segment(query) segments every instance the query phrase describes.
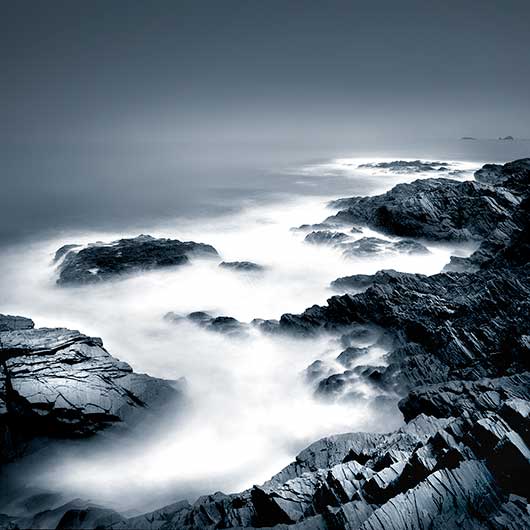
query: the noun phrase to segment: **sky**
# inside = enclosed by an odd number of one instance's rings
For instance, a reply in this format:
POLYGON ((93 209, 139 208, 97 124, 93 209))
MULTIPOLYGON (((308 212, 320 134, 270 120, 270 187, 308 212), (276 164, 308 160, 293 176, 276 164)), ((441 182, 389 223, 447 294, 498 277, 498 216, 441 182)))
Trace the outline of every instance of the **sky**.
POLYGON ((432 2, 422 0, 328 1, 163 1, 151 2, 130 0, 54 1, 2 1, 1 32, 2 75, 1 94, 3 133, 11 139, 44 138, 50 140, 167 139, 184 141, 197 139, 254 139, 261 141, 300 135, 310 138, 333 138, 343 135, 394 134, 435 136, 530 136, 530 36, 528 29, 530 2, 523 0, 483 0, 432 2))
MULTIPOLYGON (((126 226, 150 218, 215 212, 227 201, 234 204, 251 194, 287 189, 286 179, 271 177, 269 169, 309 158, 342 155, 365 154, 366 148, 388 155, 383 145, 411 146, 420 139, 495 138, 508 135, 530 139, 530 41, 528 0, 477 0, 433 2, 422 0, 325 1, 148 0, 2 0, 0 19, 0 180, 0 243, 73 227, 126 226)), ((527 144, 497 157, 486 145, 487 160, 505 160, 527 154, 527 144)), ((410 149, 412 157, 420 157, 424 152, 410 149)))

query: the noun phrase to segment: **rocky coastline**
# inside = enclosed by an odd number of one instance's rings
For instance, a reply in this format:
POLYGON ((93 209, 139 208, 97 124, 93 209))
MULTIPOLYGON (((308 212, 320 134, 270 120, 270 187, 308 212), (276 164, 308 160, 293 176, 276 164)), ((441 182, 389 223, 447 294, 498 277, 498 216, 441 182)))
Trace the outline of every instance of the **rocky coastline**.
MULTIPOLYGON (((317 395, 346 398, 351 382, 361 380, 372 387, 401 396, 399 407, 406 423, 401 429, 387 434, 352 433, 329 436, 310 445, 290 464, 266 483, 235 494, 213 493, 190 504, 184 500, 144 515, 131 518, 107 508, 87 503, 55 507, 55 528, 164 529, 273 528, 373 530, 472 529, 497 530, 530 528, 529 488, 530 458, 530 158, 502 165, 488 164, 476 172, 473 182, 438 177, 400 184, 381 196, 339 199, 330 205, 337 212, 319 225, 307 225, 309 244, 345 245, 350 232, 364 226, 401 240, 409 250, 421 252, 425 243, 470 242, 478 247, 468 258, 453 257, 443 272, 430 276, 389 271, 340 278, 331 283, 335 294, 322 306, 312 306, 300 314, 283 314, 279 320, 257 320, 252 323, 264 333, 281 333, 309 338, 323 331, 340 337, 345 347, 338 360, 344 370, 332 373, 322 363, 310 365, 307 373, 317 395), (369 344, 383 340, 391 346, 384 366, 349 368, 349 360, 364 353, 348 345, 350 336, 365 335, 369 344)), ((4 441, 2 457, 8 460, 45 432, 57 436, 86 436, 117 422, 127 423, 132 416, 180 393, 178 384, 134 373, 127 364, 116 360, 104 349, 101 340, 64 329, 35 329, 31 319, 0 315, 0 426, 4 441)), ((120 252, 129 245, 122 240, 116 245, 59 250, 60 283, 94 281, 115 274, 116 248, 120 252)), ((201 313, 185 317, 215 331, 240 332, 241 324, 233 319, 201 313)), ((6 527, 48 528, 38 521, 47 520, 40 512, 23 521, 4 515, 0 521, 6 527)), ((133 259, 132 270, 162 265, 156 260, 133 259)), ((141 241, 141 256, 151 256, 149 248, 160 243, 152 238, 141 241)), ((429 172, 449 171, 443 162, 430 163, 429 172)), ((239 262, 229 268, 247 271, 258 265, 239 262)), ((179 247, 171 264, 176 266, 187 254, 179 247)), ((129 269, 121 253, 119 272, 129 269)), ((206 244, 206 254, 217 257, 217 251, 206 244)), ((425 163, 414 161, 411 167, 414 172, 425 163)), ((407 167, 396 161, 400 172, 407 167)))

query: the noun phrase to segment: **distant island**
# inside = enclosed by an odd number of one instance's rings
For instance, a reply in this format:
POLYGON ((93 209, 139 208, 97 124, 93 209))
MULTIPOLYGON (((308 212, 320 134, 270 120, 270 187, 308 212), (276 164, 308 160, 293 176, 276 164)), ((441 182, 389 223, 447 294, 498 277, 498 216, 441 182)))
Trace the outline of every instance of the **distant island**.
MULTIPOLYGON (((503 141, 514 141, 515 139, 515 137, 514 137, 510 135, 503 137, 499 136, 496 140, 503 141)), ((475 137, 469 136, 463 136, 459 139, 462 140, 469 140, 467 141, 474 140, 480 140, 480 139, 475 137)))

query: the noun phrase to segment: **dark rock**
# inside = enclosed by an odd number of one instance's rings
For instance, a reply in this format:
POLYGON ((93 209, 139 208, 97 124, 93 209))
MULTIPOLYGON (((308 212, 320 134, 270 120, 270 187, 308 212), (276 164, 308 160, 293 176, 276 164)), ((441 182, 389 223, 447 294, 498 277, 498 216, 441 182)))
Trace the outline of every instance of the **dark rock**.
POLYGON ((191 313, 184 317, 173 312, 170 312, 164 315, 164 319, 175 323, 181 322, 184 320, 188 320, 208 330, 234 336, 241 336, 245 334, 249 328, 248 324, 242 323, 233 317, 225 316, 214 316, 205 311, 197 311, 191 313))
POLYGON ((305 237, 304 241, 308 243, 315 244, 329 245, 334 246, 345 241, 349 239, 349 236, 345 233, 326 230, 322 231, 314 231, 310 233, 305 237))
POLYGON ((30 329, 34 328, 34 323, 31 319, 24 317, 18 316, 4 315, 0 314, 0 332, 11 331, 18 331, 23 330, 30 329))
MULTIPOLYGON (((407 273, 402 273, 391 270, 380 270, 375 275, 359 274, 339 278, 331 282, 331 287, 339 291, 347 291, 358 292, 366 290, 369 287, 376 284, 378 285, 382 285, 390 283, 396 280, 401 281, 406 281, 407 273)), ((415 275, 411 274, 411 278, 415 278, 415 275)))
POLYGON ((450 164, 443 162, 433 162, 417 160, 410 161, 402 160, 388 162, 370 163, 359 165, 359 168, 366 168, 387 169, 394 173, 416 173, 430 171, 446 170, 450 164))
POLYGON ((329 369, 321 360, 317 360, 312 363, 305 369, 303 373, 306 380, 310 383, 317 381, 319 381, 325 377, 329 374, 329 369))
POLYGON ((430 252, 423 244, 410 240, 403 240, 394 242, 373 237, 365 237, 353 242, 340 244, 341 248, 345 249, 343 253, 344 257, 370 257, 376 254, 392 252, 398 253, 415 254, 426 254, 430 252))
POLYGON ((399 184, 383 195, 368 197, 357 197, 335 201, 330 205, 341 210, 329 220, 337 219, 346 222, 364 224, 372 228, 393 235, 410 238, 420 238, 433 241, 457 241, 480 240, 488 236, 497 225, 509 218, 519 203, 519 199, 506 189, 493 187, 477 182, 467 181, 463 182, 447 179, 437 178, 417 180, 409 184, 399 184))
POLYGON ((326 222, 311 224, 303 224, 298 227, 290 229, 296 231, 304 232, 319 231, 325 231, 329 230, 332 231, 341 228, 345 224, 339 220, 331 222, 326 222))
POLYGON ((81 245, 77 244, 66 244, 59 248, 56 252, 54 256, 54 262, 57 262, 73 249, 81 247, 81 245))
POLYGON ((186 318, 194 322, 201 323, 206 323, 210 321, 214 318, 211 314, 205 311, 194 311, 196 312, 189 313, 186 318))
POLYGON ((344 351, 340 353, 336 360, 346 368, 351 368, 354 362, 360 358, 368 353, 368 348, 352 347, 347 347, 344 351))
POLYGON ((96 506, 91 506, 85 509, 73 509, 66 512, 57 525, 56 530, 71 530, 109 528, 125 521, 124 517, 115 511, 110 509, 96 506))
POLYGON ((66 253, 64 259, 58 266, 59 276, 57 283, 62 285, 94 283, 113 278, 123 274, 164 267, 181 265, 189 262, 190 257, 203 257, 218 258, 218 253, 212 246, 201 243, 189 242, 167 239, 157 239, 146 235, 142 235, 132 239, 122 239, 108 244, 104 243, 98 243, 92 244, 79 250, 71 249, 64 252, 65 246, 58 250, 66 253))
POLYGON ((219 267, 240 272, 262 272, 266 269, 261 265, 247 261, 237 261, 233 262, 220 262, 219 267))

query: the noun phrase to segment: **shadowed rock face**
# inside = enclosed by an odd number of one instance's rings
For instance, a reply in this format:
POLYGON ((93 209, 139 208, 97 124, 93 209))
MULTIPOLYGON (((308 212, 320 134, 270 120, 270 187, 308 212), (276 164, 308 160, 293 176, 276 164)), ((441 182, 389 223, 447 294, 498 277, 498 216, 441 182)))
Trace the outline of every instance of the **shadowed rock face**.
POLYGON ((218 258, 218 254, 214 247, 206 244, 167 239, 157 239, 146 235, 142 235, 135 238, 118 240, 108 244, 102 243, 95 243, 79 250, 77 246, 68 245, 58 250, 56 254, 56 260, 64 256, 58 267, 59 275, 57 283, 61 285, 94 283, 104 280, 111 279, 124 274, 164 267, 182 265, 189 262, 190 257, 205 257, 218 258))
POLYGON ((437 178, 420 180, 407 184, 399 184, 383 195, 368 197, 355 197, 332 202, 330 206, 341 209, 331 220, 336 219, 354 224, 364 224, 372 228, 395 236, 421 238, 433 241, 459 241, 480 240, 489 235, 500 222, 508 220, 520 201, 512 191, 471 181, 461 182, 448 179, 437 178))
POLYGON ((0 335, 0 431, 3 441, 0 452, 0 460, 7 460, 24 452, 26 443, 39 436, 55 437, 73 437, 89 435, 113 423, 133 424, 136 418, 142 411, 179 397, 178 383, 134 373, 129 365, 114 358, 104 349, 101 339, 86 336, 76 331, 60 328, 34 328, 31 320, 20 317, 6 317, 2 315, 0 319, 3 325, 0 335))

